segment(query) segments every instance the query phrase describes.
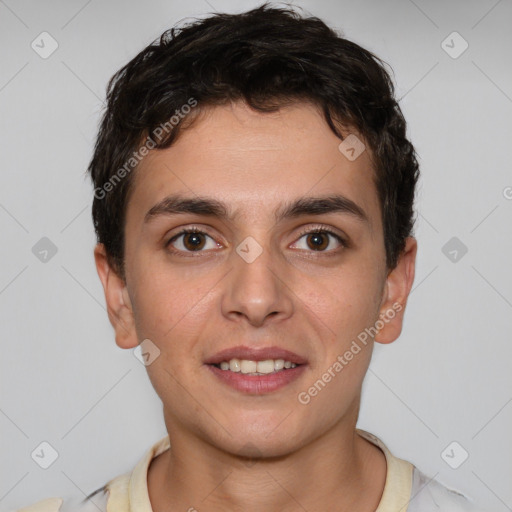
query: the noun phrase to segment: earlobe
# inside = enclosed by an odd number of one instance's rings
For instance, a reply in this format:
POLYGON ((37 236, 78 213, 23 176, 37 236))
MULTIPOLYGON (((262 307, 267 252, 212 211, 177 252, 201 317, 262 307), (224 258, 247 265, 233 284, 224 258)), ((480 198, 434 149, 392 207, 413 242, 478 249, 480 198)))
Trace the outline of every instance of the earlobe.
POLYGON ((400 256, 396 267, 388 274, 384 288, 384 294, 377 322, 378 331, 374 339, 378 343, 386 344, 395 341, 401 333, 406 304, 413 284, 415 272, 415 263, 417 251, 417 240, 411 236, 406 239, 406 245, 400 256))
POLYGON ((108 261, 105 248, 103 244, 98 243, 94 250, 94 254, 97 271, 100 279, 103 286, 107 308, 108 317, 114 329, 115 333, 116 344, 121 348, 127 349, 136 347, 138 344, 132 307, 125 281, 121 278, 109 264, 108 261))

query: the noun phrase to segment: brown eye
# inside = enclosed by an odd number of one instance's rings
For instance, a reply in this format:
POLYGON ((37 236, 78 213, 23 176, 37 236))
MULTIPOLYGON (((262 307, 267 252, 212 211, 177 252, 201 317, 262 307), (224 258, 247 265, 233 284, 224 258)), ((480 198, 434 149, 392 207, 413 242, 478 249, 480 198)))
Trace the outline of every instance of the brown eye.
POLYGON ((330 240, 326 233, 322 233, 312 233, 307 235, 307 242, 309 247, 314 250, 324 250, 329 244, 330 240))
POLYGON ((197 229, 184 229, 173 237, 167 242, 166 247, 169 247, 172 252, 179 253, 204 252, 203 249, 219 248, 219 244, 214 241, 212 237, 197 229))
POLYGON ((334 232, 328 229, 319 227, 302 232, 298 242, 294 243, 298 245, 298 248, 311 251, 318 252, 332 253, 338 248, 346 248, 347 244, 343 238, 334 232), (334 240, 334 247, 328 248, 334 240), (306 247, 300 247, 301 242, 306 247), (305 244, 302 241, 304 238, 305 244), (337 242, 338 247, 335 246, 337 242))
POLYGON ((188 233, 184 234, 183 239, 183 244, 187 250, 193 251, 202 249, 205 244, 204 234, 200 233, 188 233))

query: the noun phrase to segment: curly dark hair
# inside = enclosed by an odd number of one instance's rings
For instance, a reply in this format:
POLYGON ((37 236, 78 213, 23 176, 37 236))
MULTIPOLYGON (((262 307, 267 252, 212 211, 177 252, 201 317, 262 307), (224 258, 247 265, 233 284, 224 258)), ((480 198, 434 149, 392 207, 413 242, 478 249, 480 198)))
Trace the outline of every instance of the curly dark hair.
POLYGON ((406 137, 406 122, 394 94, 394 86, 383 61, 367 50, 343 37, 317 17, 302 16, 290 8, 277 8, 266 3, 257 8, 240 14, 215 13, 209 17, 169 29, 110 78, 107 90, 107 100, 92 158, 88 168, 95 188, 92 213, 98 242, 104 244, 110 265, 124 278, 124 229, 126 209, 133 181, 132 166, 135 170, 144 143, 159 148, 169 147, 188 123, 189 118, 194 120, 194 111, 184 117, 180 109, 187 105, 214 106, 242 100, 258 112, 272 112, 295 102, 309 102, 320 108, 330 129, 343 141, 339 126, 355 128, 369 146, 374 172, 373 178, 380 201, 388 271, 395 268, 408 236, 412 234, 414 193, 419 174, 419 168, 414 147, 406 137), (176 120, 163 137, 162 127, 172 115, 176 120))

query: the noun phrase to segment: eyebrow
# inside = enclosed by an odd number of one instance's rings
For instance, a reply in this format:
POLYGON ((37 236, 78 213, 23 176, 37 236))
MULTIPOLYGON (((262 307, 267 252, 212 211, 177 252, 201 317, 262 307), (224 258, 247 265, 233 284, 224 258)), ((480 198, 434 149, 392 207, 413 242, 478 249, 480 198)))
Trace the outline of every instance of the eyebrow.
MULTIPOLYGON (((342 195, 330 195, 318 197, 302 197, 278 207, 274 212, 275 221, 279 222, 286 219, 291 219, 309 215, 320 215, 334 213, 343 213, 352 216, 356 219, 371 226, 369 218, 365 211, 352 200, 342 195)), ((202 215, 232 221, 236 216, 237 212, 232 210, 223 202, 213 198, 205 197, 185 197, 177 194, 167 196, 147 211, 143 223, 147 223, 159 216, 181 214, 191 214, 202 215)))

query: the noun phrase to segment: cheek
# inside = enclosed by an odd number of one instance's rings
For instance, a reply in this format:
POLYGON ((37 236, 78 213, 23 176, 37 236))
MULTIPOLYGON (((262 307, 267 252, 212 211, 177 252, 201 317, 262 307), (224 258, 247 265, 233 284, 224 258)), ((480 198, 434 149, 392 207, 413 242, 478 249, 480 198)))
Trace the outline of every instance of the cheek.
POLYGON ((143 270, 131 274, 132 278, 131 295, 136 329, 140 339, 149 338, 163 351, 172 350, 179 350, 184 345, 190 350, 197 335, 201 330, 211 311, 213 293, 218 277, 202 272, 195 271, 193 275, 189 272, 154 263, 132 267, 143 270), (186 345, 181 340, 187 340, 186 345))
POLYGON ((381 288, 381 283, 376 272, 369 269, 340 267, 339 269, 321 277, 308 277, 297 282, 298 295, 310 311, 320 319, 332 332, 337 334, 344 340, 358 334, 362 330, 375 322, 379 311, 381 288))
POLYGON ((182 304, 177 298, 176 293, 170 293, 169 287, 165 285, 164 280, 156 279, 154 275, 150 275, 145 278, 141 279, 139 284, 135 288, 134 298, 132 300, 136 328, 139 335, 156 341, 161 338, 162 333, 165 329, 169 329, 180 317, 182 304))

